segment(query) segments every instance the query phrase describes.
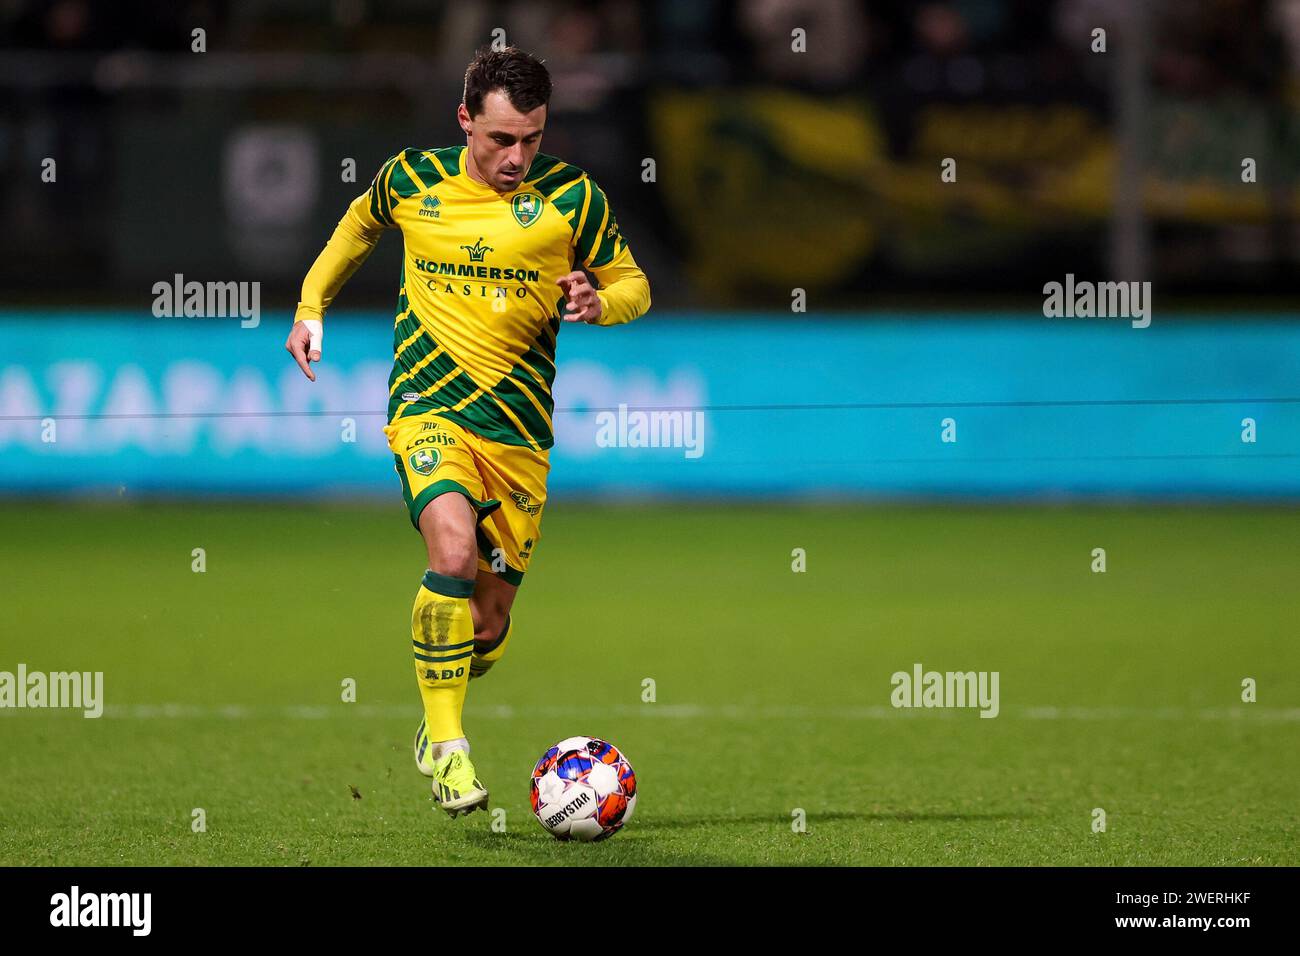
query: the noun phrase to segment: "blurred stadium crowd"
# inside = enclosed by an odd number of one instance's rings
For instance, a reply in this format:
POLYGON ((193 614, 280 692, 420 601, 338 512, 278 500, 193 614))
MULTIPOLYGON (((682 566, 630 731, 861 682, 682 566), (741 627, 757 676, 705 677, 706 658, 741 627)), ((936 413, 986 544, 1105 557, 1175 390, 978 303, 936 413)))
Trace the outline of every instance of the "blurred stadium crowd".
MULTIPOLYGON (((0 81, 6 106, 0 125, 0 279, 18 301, 73 295, 135 299, 142 283, 183 271, 259 280, 286 298, 345 204, 387 156, 403 146, 456 143, 453 111, 466 58, 500 27, 508 40, 545 56, 557 87, 545 149, 585 166, 605 186, 646 270, 674 278, 656 287, 658 306, 786 308, 792 286, 807 288, 821 307, 863 307, 883 294, 910 297, 1029 294, 1064 272, 1102 273, 1136 240, 1163 292, 1242 295, 1284 294, 1300 253, 1300 86, 1300 0, 949 0, 942 2, 823 0, 614 0, 476 3, 417 0, 195 0, 191 2, 0 0, 0 81), (59 160, 57 183, 40 182, 40 165, 49 156, 59 160), (957 183, 940 183, 940 162, 957 159, 957 183), (348 156, 358 161, 355 184, 337 173, 348 156), (1256 183, 1241 181, 1246 157, 1256 161, 1256 183), (204 29, 205 53, 191 51, 194 29, 204 29), (1127 216, 1128 245, 1116 237, 1117 218, 1127 216), (1137 187, 1124 191, 1125 170, 1136 171, 1137 187), (1097 28, 1106 30, 1106 51, 1095 50, 1097 28)), ((378 267, 361 272, 351 294, 376 303, 392 298, 392 271, 378 267)))
MULTIPOLYGON (((416 0, 198 0, 162 3, 145 0, 7 0, 0 4, 0 38, 7 49, 105 53, 124 49, 169 53, 187 48, 193 27, 206 28, 212 49, 281 52, 399 52, 436 55, 443 69, 458 73, 460 54, 503 24, 526 46, 545 50, 557 64, 597 57, 593 68, 609 86, 631 71, 650 70, 660 79, 707 82, 768 81, 847 90, 867 80, 888 80, 924 94, 944 87, 963 94, 1075 84, 1087 74, 1087 46, 1078 40, 1096 26, 1109 26, 1136 4, 1120 0, 772 0, 490 0, 474 3, 416 0), (790 31, 800 26, 818 39, 814 57, 789 58, 790 31)), ((1261 93, 1275 88, 1300 59, 1300 4, 1294 0, 1156 0, 1150 4, 1149 29, 1162 40, 1155 68, 1164 84, 1194 91, 1239 88, 1261 93)))

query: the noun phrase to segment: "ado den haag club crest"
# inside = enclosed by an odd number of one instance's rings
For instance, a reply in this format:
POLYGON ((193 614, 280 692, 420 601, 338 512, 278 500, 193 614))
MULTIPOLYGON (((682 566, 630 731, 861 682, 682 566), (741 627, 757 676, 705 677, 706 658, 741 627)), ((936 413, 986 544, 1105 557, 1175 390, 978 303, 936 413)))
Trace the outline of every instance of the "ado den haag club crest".
POLYGON ((515 196, 511 201, 511 208, 514 216, 521 226, 528 227, 541 215, 543 204, 541 196, 534 193, 523 193, 515 196))
POLYGON ((428 476, 436 469, 440 461, 440 453, 435 449, 419 449, 410 455, 408 461, 415 472, 423 476, 428 476))

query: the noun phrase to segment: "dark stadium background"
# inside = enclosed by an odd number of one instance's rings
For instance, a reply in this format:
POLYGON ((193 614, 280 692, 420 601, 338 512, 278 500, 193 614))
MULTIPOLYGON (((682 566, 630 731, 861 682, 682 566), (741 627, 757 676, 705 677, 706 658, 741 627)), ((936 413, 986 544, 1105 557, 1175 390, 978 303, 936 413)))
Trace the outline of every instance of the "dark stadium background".
MULTIPOLYGON (((324 168, 326 157, 353 156, 365 181, 398 146, 456 142, 454 113, 467 52, 501 26, 511 41, 542 53, 555 73, 557 94, 544 148, 577 159, 608 189, 650 275, 659 308, 785 308, 791 286, 807 287, 823 309, 879 308, 882 302, 978 305, 972 294, 1031 302, 1048 277, 1127 271, 1155 281, 1161 296, 1229 304, 1288 296, 1297 253, 1295 67, 1300 31, 1292 5, 1281 2, 1108 3, 1095 0, 893 3, 811 2, 513 3, 364 2, 65 2, 8 2, 1 13, 5 59, 3 282, 10 297, 49 302, 58 275, 58 299, 134 302, 141 278, 191 262, 221 276, 255 274, 269 297, 294 298, 306 260, 355 190, 324 168), (281 211, 273 262, 240 253, 254 226, 233 221, 228 205, 303 175, 288 159, 251 164, 240 183, 220 155, 240 131, 282 125, 310 137, 318 187, 281 211), (776 125, 777 102, 801 114, 800 127, 823 151, 820 164, 801 154, 776 125), (46 155, 66 155, 59 189, 30 189, 30 168, 46 155), (785 255, 747 269, 746 247, 783 237, 785 255), (958 157, 961 190, 933 188, 944 156, 958 157), (798 267, 808 245, 830 260, 815 282, 798 267), (1259 160, 1259 188, 1242 189, 1239 162, 1246 154, 1259 160), (791 54, 791 30, 800 26, 815 40, 811 54, 791 54), (660 182, 649 188, 641 179, 643 157, 657 157, 660 182), (853 235, 818 234, 828 221, 852 221, 853 235), (207 30, 208 53, 188 53, 195 27, 207 30), (1091 30, 1108 30, 1108 53, 1091 53, 1091 30), (663 112, 692 112, 694 123, 674 125, 663 112), (1144 176, 1149 202, 1135 202, 1144 176)), ((349 286, 347 306, 390 305, 398 243, 389 243, 349 286)))
POLYGON ((646 787, 637 818, 598 859, 623 863, 1296 864, 1300 447, 1300 5, 1292 0, 1032 0, 448 3, 399 0, 168 3, 11 0, 0 3, 0 446, 0 668, 104 670, 105 719, 0 710, 0 863, 422 863, 412 832, 434 830, 450 862, 587 862, 527 821, 526 772, 547 744, 580 731, 609 736, 635 763, 646 787), (547 60, 556 88, 542 150, 586 168, 605 191, 653 291, 653 311, 628 329, 566 329, 559 346, 557 445, 544 539, 520 598, 518 647, 469 697, 469 735, 512 823, 503 838, 429 819, 426 790, 404 761, 416 704, 402 650, 406 610, 422 564, 379 431, 401 240, 388 235, 328 314, 320 387, 310 391, 281 349, 303 275, 349 201, 398 148, 461 143, 453 114, 466 61, 495 31, 547 60), (1001 717, 893 710, 889 676, 913 666, 1002 672, 1001 717), (703 415, 705 452, 596 447, 593 415, 620 405, 703 415), (261 324, 244 329, 236 317, 154 318, 153 283, 185 279, 260 283, 261 324), (1045 282, 1151 281, 1153 319, 1043 317, 1045 282), (202 836, 189 823, 196 806, 215 821, 202 836), (361 689, 355 706, 338 700, 346 677, 361 689), (1116 822, 1103 834, 1090 825, 1099 806, 1116 822))

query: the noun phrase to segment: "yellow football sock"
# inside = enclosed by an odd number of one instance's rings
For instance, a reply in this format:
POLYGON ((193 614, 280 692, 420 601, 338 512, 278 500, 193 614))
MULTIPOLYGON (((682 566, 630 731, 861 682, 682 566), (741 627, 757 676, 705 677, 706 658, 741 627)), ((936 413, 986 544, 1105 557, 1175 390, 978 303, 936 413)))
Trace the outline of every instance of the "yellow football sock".
POLYGON ((430 570, 426 572, 415 600, 412 617, 412 631, 416 672, 426 717, 428 738, 435 743, 464 737, 461 721, 468 680, 469 665, 474 645, 474 628, 469 600, 475 585, 475 581, 438 574, 430 570))

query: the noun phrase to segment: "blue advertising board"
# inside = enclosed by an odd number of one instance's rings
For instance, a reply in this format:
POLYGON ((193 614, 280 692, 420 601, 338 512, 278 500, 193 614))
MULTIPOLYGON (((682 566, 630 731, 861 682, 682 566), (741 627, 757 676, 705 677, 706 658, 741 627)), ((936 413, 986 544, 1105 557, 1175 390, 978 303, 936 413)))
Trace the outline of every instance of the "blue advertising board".
MULTIPOLYGON (((756 497, 1030 496, 1300 496, 1300 322, 1239 317, 1168 320, 1137 330, 1124 321, 971 316, 769 317, 755 315, 653 314, 625 328, 564 327, 560 335, 551 495, 756 497)), ((159 319, 131 312, 0 312, 0 492, 11 494, 398 494, 398 486, 382 432, 391 352, 391 317, 380 313, 330 315, 317 383, 308 383, 283 349, 288 314, 267 315, 249 329, 237 319, 159 319)))

